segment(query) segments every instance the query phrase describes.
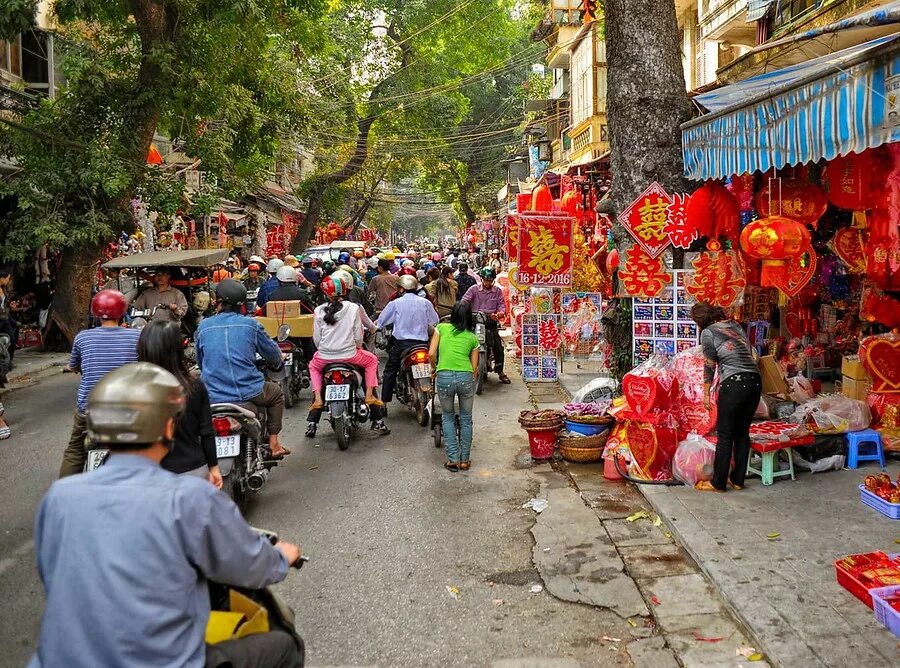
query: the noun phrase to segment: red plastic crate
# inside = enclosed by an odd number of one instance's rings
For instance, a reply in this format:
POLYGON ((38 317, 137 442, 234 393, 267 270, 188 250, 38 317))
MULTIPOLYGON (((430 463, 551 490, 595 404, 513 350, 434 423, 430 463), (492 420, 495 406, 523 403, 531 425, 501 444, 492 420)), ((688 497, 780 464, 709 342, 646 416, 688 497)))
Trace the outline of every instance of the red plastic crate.
MULTIPOLYGON (((843 557, 834 562, 836 577, 838 583, 870 608, 874 609, 872 599, 869 591, 883 586, 881 585, 874 585, 869 587, 849 573, 838 566, 839 561, 847 557, 843 557)), ((890 560, 896 562, 900 569, 900 553, 892 553, 887 555, 890 560)))

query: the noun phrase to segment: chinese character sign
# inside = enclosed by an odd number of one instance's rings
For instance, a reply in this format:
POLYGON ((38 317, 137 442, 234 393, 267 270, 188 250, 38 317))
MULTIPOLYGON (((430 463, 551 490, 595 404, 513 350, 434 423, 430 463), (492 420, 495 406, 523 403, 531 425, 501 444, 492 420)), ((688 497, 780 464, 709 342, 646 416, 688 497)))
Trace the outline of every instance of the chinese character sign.
POLYGON ((518 247, 519 225, 517 216, 509 215, 507 218, 507 228, 506 247, 507 257, 512 261, 518 257, 518 247))
POLYGON ((572 218, 567 216, 532 214, 522 214, 519 218, 518 269, 518 280, 520 284, 535 286, 566 287, 572 284, 572 261, 573 231, 572 218))
POLYGON ((622 213, 619 218, 619 222, 625 227, 651 259, 659 256, 669 243, 669 239, 666 231, 668 220, 667 212, 674 199, 655 181, 630 205, 622 213))

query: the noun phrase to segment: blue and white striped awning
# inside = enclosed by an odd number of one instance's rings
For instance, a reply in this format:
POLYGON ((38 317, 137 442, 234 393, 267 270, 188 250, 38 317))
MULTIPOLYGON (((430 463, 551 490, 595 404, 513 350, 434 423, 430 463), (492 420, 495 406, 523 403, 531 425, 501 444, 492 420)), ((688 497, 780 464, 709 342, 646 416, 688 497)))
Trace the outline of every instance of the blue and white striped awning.
POLYGON ((685 175, 692 180, 704 180, 818 161, 900 140, 900 32, 777 71, 764 74, 697 96, 694 100, 709 113, 682 125, 683 152, 685 175))

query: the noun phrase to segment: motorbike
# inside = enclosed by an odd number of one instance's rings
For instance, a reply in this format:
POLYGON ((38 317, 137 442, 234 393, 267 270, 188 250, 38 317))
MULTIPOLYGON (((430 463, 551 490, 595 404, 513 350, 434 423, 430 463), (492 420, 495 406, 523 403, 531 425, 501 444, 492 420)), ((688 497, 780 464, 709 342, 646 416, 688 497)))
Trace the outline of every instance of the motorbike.
MULTIPOLYGON (((436 394, 432 397, 431 426, 434 446, 437 448, 443 447, 442 410, 439 398, 436 394)), ((455 402, 455 427, 458 443, 460 439, 460 422, 458 404, 458 399, 455 402)))
POLYGON ((429 405, 435 393, 432 375, 432 367, 428 357, 428 345, 420 344, 411 347, 403 352, 403 357, 398 373, 395 394, 400 402, 415 411, 418 424, 424 427, 429 425, 429 405))
POLYGON ((256 288, 251 290, 248 289, 246 295, 245 304, 246 314, 252 314, 256 312, 256 301, 258 296, 259 288, 256 288))
POLYGON ((363 369, 344 362, 335 362, 326 366, 323 371, 323 386, 325 407, 323 410, 336 435, 339 449, 344 450, 348 449, 354 433, 370 418, 369 408, 365 402, 363 369))
POLYGON ((284 361, 284 373, 280 381, 284 395, 286 408, 292 408, 299 399, 301 391, 309 388, 311 384, 309 366, 302 347, 292 340, 286 338, 277 342, 282 353, 284 361))
POLYGON ((158 304, 158 305, 144 309, 140 309, 132 307, 129 309, 130 327, 134 329, 141 330, 152 320, 157 310, 162 309, 166 309, 169 307, 163 304, 158 304))
POLYGON ((475 325, 475 333, 479 343, 479 356, 478 367, 475 380, 475 392, 478 396, 482 394, 487 377, 488 372, 493 366, 493 348, 487 344, 489 334, 487 328, 487 324, 490 318, 489 315, 483 312, 476 312, 473 314, 475 325))
MULTIPOLYGON (((259 589, 249 589, 230 586, 209 581, 208 586, 210 601, 210 610, 231 612, 231 589, 248 598, 266 611, 269 631, 282 631, 291 636, 297 646, 301 659, 300 665, 305 665, 305 644, 296 627, 296 618, 294 610, 270 587, 259 589)), ((275 533, 261 529, 253 528, 261 534, 274 546, 278 541, 278 537, 275 533)), ((307 556, 301 556, 298 560, 291 564, 291 568, 299 570, 310 560, 307 556)))

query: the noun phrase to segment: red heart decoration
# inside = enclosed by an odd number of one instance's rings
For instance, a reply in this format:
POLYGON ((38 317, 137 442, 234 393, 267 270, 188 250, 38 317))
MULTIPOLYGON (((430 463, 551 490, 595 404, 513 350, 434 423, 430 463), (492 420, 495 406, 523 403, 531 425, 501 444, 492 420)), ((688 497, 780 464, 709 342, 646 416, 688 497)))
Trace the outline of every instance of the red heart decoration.
POLYGON ((862 364, 873 380, 872 392, 895 393, 900 392, 900 338, 892 334, 866 337, 860 344, 860 356, 862 364))
POLYGON ((677 447, 678 435, 675 430, 636 421, 630 420, 626 422, 625 436, 632 458, 632 473, 643 479, 666 479, 671 477, 671 461, 677 447))
POLYGON ((847 270, 851 273, 864 273, 866 269, 866 259, 864 238, 862 229, 850 227, 841 229, 836 232, 832 240, 832 246, 839 259, 847 266, 847 270))
POLYGON ((805 268, 801 264, 801 256, 798 256, 788 261, 787 275, 782 285, 776 286, 789 297, 795 297, 815 276, 817 264, 815 251, 807 253, 809 259, 805 268))
POLYGON ((703 403, 680 401, 675 405, 676 418, 682 431, 705 435, 712 431, 716 424, 717 417, 715 404, 711 404, 711 410, 707 411, 703 403))
POLYGON ((787 312, 784 319, 785 321, 785 325, 792 338, 801 338, 803 335, 803 327, 799 316, 797 312, 792 310, 787 312))
POLYGON ((657 404, 658 384, 654 378, 647 376, 630 374, 626 374, 624 378, 622 387, 624 395, 629 405, 634 411, 640 415, 645 415, 657 404))

